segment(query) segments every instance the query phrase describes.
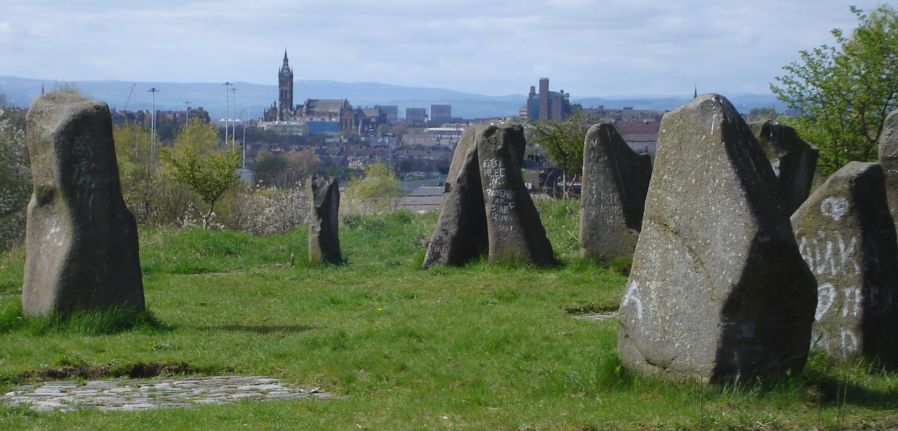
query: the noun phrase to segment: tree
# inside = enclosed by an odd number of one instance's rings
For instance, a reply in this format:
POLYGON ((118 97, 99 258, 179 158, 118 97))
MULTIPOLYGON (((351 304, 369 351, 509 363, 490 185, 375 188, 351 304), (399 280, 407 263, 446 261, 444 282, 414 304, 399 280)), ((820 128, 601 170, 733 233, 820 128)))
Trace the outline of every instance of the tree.
POLYGON ((125 201, 140 222, 145 222, 150 215, 151 201, 155 191, 155 178, 150 161, 150 131, 137 123, 130 122, 114 126, 113 135, 122 193, 125 201))
POLYGON ((16 126, 6 117, 2 104, 0 104, 0 250, 6 249, 20 241, 24 237, 25 217, 25 211, 31 191, 31 177, 28 165, 28 157, 24 130, 16 126))
POLYGON ((311 150, 302 150, 298 151, 290 151, 286 153, 276 153, 268 151, 260 151, 257 155, 252 169, 256 180, 266 187, 291 188, 304 179, 315 173, 321 166, 320 162, 311 150))
POLYGON ((367 165, 362 176, 353 178, 348 182, 345 194, 350 208, 353 203, 358 204, 359 210, 365 213, 372 212, 383 212, 393 209, 395 198, 402 194, 399 184, 399 180, 390 168, 381 163, 367 165))
POLYGON ((203 217, 203 227, 208 228, 216 204, 225 192, 239 183, 239 177, 236 172, 241 166, 241 154, 235 149, 218 150, 218 131, 216 127, 207 123, 194 122, 180 130, 175 139, 174 147, 164 149, 160 156, 165 165, 167 175, 191 188, 210 207, 203 217))
POLYGON ((556 164, 558 168, 562 170, 565 196, 568 196, 567 178, 575 179, 581 172, 583 161, 583 149, 585 136, 592 119, 578 110, 560 123, 552 120, 542 121, 535 124, 535 134, 536 142, 547 150, 548 155, 556 164))
POLYGON ((835 46, 823 45, 808 51, 799 51, 800 60, 783 67, 786 73, 770 85, 771 91, 798 113, 796 117, 784 118, 784 122, 795 128, 804 139, 816 145, 820 150, 819 170, 825 177, 850 161, 873 161, 877 155, 877 144, 886 116, 898 106, 898 13, 889 5, 880 5, 868 15, 858 8, 849 8, 859 21, 858 27, 847 36, 839 29, 831 30, 836 42, 835 46))

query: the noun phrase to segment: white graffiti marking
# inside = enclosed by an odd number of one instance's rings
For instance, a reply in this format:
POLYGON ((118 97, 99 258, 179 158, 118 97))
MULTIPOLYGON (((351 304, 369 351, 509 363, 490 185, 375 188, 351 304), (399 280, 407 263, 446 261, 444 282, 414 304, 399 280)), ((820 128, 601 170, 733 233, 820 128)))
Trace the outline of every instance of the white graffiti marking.
POLYGON ((819 285, 817 290, 818 294, 817 308, 815 314, 815 321, 821 320, 830 309, 835 301, 836 291, 833 285, 829 283, 825 283, 820 285, 819 285))
POLYGON ((636 312, 637 321, 642 323, 643 315, 643 308, 641 300, 638 296, 638 282, 634 281, 629 283, 627 291, 624 296, 622 302, 621 306, 622 308, 632 303, 634 304, 636 312))
POLYGON ((843 197, 828 197, 821 202, 820 209, 821 213, 835 221, 839 221, 847 214, 849 205, 847 199, 843 197))
POLYGON ((859 312, 861 303, 861 290, 858 288, 843 288, 843 301, 841 314, 843 317, 852 316, 857 316, 859 312))
POLYGON ((842 328, 841 333, 841 345, 842 353, 843 357, 851 354, 857 351, 858 347, 858 341, 856 336, 851 330, 846 328, 842 328))
POLYGON ((851 237, 847 242, 840 232, 833 232, 834 238, 828 238, 824 231, 818 229, 816 237, 810 239, 806 236, 802 236, 798 241, 799 251, 811 270, 818 275, 840 276, 844 274, 853 275, 860 272, 860 268, 854 256, 858 247, 857 237, 851 237))

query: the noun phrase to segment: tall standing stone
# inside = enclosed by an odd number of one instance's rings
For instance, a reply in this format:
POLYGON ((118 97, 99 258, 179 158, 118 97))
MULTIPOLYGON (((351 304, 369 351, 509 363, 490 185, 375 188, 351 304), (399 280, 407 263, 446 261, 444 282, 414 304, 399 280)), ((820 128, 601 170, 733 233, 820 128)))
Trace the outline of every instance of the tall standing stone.
POLYGON ((787 217, 780 211, 775 174, 748 126, 725 98, 709 93, 663 116, 653 172, 646 201, 642 230, 635 251, 630 278, 619 312, 620 329, 619 350, 625 368, 645 373, 665 372, 718 382, 750 379, 756 376, 774 376, 803 367, 807 357, 816 299, 814 278, 801 257, 787 217))
POLYGON ((583 169, 579 231, 580 235, 580 258, 611 259, 618 256, 632 254, 641 228, 646 195, 652 170, 650 156, 636 154, 617 132, 612 123, 602 123, 591 126, 585 137, 583 157, 583 169))
POLYGON ((491 126, 481 130, 476 137, 481 181, 486 211, 490 261, 521 260, 544 266, 553 265, 557 263, 538 213, 522 178, 523 162, 526 144, 523 128, 517 125, 491 126))
POLYGON ((767 156, 778 180, 780 192, 784 213, 789 217, 807 198, 814 180, 819 152, 816 148, 802 140, 793 128, 770 121, 751 124, 752 131, 767 156))
POLYGON ((884 171, 886 192, 891 215, 898 230, 898 109, 890 113, 885 121, 883 129, 879 139, 879 145, 878 154, 880 163, 884 171))
POLYGON ((436 229, 432 235, 423 264, 424 269, 436 264, 447 265, 461 265, 486 253, 488 249, 487 225, 479 170, 476 137, 485 126, 471 126, 465 130, 455 150, 446 183, 448 195, 441 210, 436 229))
POLYGON ((893 364, 898 363, 898 287, 898 242, 894 225, 888 209, 883 172, 879 164, 873 163, 851 162, 828 178, 792 217, 792 222, 802 255, 816 277, 818 297, 812 341, 812 347, 819 348, 836 359, 844 359, 860 354, 872 358, 879 358, 893 364))
POLYGON ((309 235, 308 240, 309 262, 314 263, 324 262, 337 265, 343 262, 340 248, 338 227, 339 221, 339 203, 340 199, 338 182, 335 178, 313 176, 310 182, 312 205, 310 213, 309 235))
POLYGON ((423 264, 424 268, 437 264, 459 265, 487 253, 491 261, 521 260, 540 265, 551 265, 556 263, 544 228, 521 175, 525 143, 522 126, 479 124, 466 129, 455 151, 447 180, 448 195, 429 245, 423 264))
POLYGON ((111 117, 107 105, 70 94, 55 93, 37 97, 27 115, 27 136, 34 190, 27 211, 26 242, 26 258, 23 291, 23 314, 40 315, 57 312, 63 314, 89 309, 128 309, 141 310, 145 307, 138 251, 138 242, 135 219, 126 207, 122 198, 113 142, 111 117))

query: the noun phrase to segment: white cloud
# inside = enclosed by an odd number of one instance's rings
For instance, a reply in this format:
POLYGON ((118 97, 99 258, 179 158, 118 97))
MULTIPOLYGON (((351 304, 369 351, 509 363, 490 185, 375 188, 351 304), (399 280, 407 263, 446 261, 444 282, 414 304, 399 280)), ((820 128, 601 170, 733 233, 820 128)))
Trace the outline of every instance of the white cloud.
MULTIPOLYGON (((64 80, 120 79, 142 81, 224 81, 273 82, 284 47, 288 48, 297 79, 329 79, 345 81, 376 81, 404 85, 434 86, 492 94, 524 93, 541 76, 550 76, 553 86, 580 96, 689 93, 694 84, 705 90, 727 93, 763 91, 784 64, 797 59, 797 51, 832 41, 828 31, 833 27, 851 28, 856 22, 842 1, 758 0, 749 4, 736 2, 590 0, 494 1, 459 0, 435 2, 409 0, 355 1, 169 1, 144 2, 118 1, 11 1, 0 24, 0 42, 5 58, 0 74, 64 80)), ((861 1, 859 6, 872 9, 874 1, 861 1)))

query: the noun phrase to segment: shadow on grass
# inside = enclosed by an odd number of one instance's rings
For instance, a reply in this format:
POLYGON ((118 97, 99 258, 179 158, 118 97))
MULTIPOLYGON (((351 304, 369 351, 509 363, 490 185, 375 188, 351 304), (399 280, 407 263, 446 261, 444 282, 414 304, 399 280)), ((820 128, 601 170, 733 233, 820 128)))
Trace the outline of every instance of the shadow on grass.
POLYGON ((844 398, 844 403, 863 407, 888 410, 898 409, 898 388, 882 389, 869 388, 859 384, 830 376, 819 376, 811 381, 818 389, 822 396, 821 402, 828 405, 839 405, 844 398))
POLYGON ((92 310, 80 311, 65 315, 56 313, 43 316, 24 316, 19 302, 0 308, 0 334, 5 333, 23 331, 39 336, 51 333, 76 333, 92 335, 107 335, 131 331, 168 332, 174 330, 173 326, 163 323, 150 310, 139 310, 117 309, 101 311, 92 310))
POLYGON ((77 379, 84 379, 133 378, 131 379, 196 375, 214 375, 233 371, 233 369, 225 367, 196 367, 183 362, 167 363, 146 363, 142 362, 125 364, 91 365, 83 362, 74 363, 66 357, 58 366, 42 368, 38 370, 24 372, 17 375, 0 376, 0 382, 11 384, 20 384, 39 381, 77 379))
POLYGON ((249 332, 266 335, 268 334, 287 333, 299 333, 311 330, 316 328, 305 325, 255 325, 233 324, 226 325, 214 326, 209 325, 205 326, 198 326, 194 328, 202 330, 245 332, 249 332))
POLYGON ((834 362, 818 352, 812 354, 804 373, 807 385, 814 388, 819 402, 830 405, 847 404, 880 409, 898 409, 898 369, 895 365, 877 360, 857 358, 841 363, 834 362))

